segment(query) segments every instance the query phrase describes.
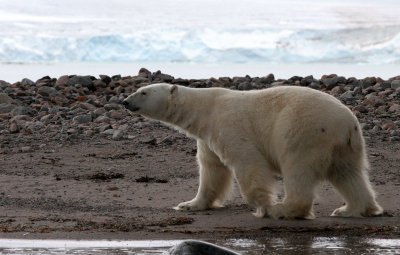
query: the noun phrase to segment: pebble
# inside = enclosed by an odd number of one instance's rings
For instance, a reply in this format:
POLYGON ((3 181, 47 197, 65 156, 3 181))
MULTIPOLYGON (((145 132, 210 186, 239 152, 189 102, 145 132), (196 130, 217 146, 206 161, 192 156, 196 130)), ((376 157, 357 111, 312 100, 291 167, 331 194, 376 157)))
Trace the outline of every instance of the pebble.
POLYGON ((17 133, 19 132, 19 128, 17 124, 14 122, 13 121, 10 125, 9 129, 10 133, 17 133))
POLYGON ((10 113, 15 107, 16 109, 16 106, 12 104, 8 103, 1 103, 0 106, 0 113, 10 113))
POLYGON ((0 104, 9 104, 13 102, 13 99, 10 97, 5 93, 0 93, 0 104))
POLYGON ((397 90, 395 89, 400 88, 400 80, 393 80, 391 83, 391 88, 397 90))
POLYGON ((73 122, 74 122, 78 124, 82 124, 90 122, 92 122, 92 116, 89 114, 83 114, 81 115, 76 116, 73 118, 73 122))
POLYGON ((24 146, 20 148, 20 151, 23 153, 27 153, 32 151, 32 147, 28 146, 24 146))
POLYGON ((112 139, 117 141, 121 139, 124 135, 124 132, 121 130, 115 130, 115 132, 113 134, 112 139))

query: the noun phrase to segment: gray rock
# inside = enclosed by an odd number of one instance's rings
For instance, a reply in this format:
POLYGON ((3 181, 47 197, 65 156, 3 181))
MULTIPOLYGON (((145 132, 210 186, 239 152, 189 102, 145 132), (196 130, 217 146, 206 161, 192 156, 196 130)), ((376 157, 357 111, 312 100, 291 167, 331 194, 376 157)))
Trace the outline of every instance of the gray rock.
POLYGON ((344 93, 340 95, 340 98, 345 99, 352 99, 354 98, 353 93, 352 91, 348 91, 344 92, 344 93))
POLYGON ((341 84, 345 84, 346 82, 346 78, 342 76, 337 76, 339 77, 327 78, 323 80, 323 84, 328 88, 326 89, 331 89, 340 83, 341 84))
POLYGON ((314 89, 318 89, 317 90, 321 88, 321 84, 317 81, 317 82, 314 81, 310 83, 309 87, 314 89))
POLYGON ((27 78, 25 78, 20 82, 21 84, 21 85, 25 87, 25 86, 29 86, 36 85, 34 84, 36 83, 31 80, 27 78))
POLYGON ((391 136, 396 137, 400 137, 400 130, 392 130, 390 133, 391 136))
POLYGON ((394 89, 400 88, 400 80, 393 80, 391 83, 391 88, 394 89))
POLYGON ((37 93, 43 96, 47 96, 46 97, 55 95, 57 92, 55 88, 46 86, 43 86, 38 89, 37 93))
POLYGON ((0 104, 7 103, 12 103, 13 101, 14 100, 5 93, 0 93, 0 104))
POLYGON ((372 86, 373 84, 368 80, 367 80, 363 79, 365 80, 360 80, 359 83, 361 88, 364 89, 365 89, 372 86))
POLYGON ((93 121, 96 123, 106 123, 111 121, 111 119, 109 117, 105 116, 104 117, 103 115, 98 117, 93 121))
POLYGON ((385 90, 386 89, 391 88, 391 83, 390 82, 386 82, 386 81, 382 83, 381 82, 380 87, 385 90))
POLYGON ((124 136, 124 132, 121 130, 115 130, 115 132, 113 134, 112 139, 115 140, 119 140, 124 136))
POLYGON ((121 98, 120 100, 118 96, 113 96, 109 99, 108 103, 121 104, 122 102, 121 98))
POLYGON ((112 103, 108 103, 110 104, 106 104, 105 103, 104 108, 106 111, 116 110, 120 110, 122 108, 120 104, 112 103))
POLYGON ((1 103, 0 106, 0 113, 10 113, 15 107, 16 109, 16 105, 11 104, 7 103, 1 103))
POLYGON ((92 86, 93 82, 90 76, 74 76, 71 78, 67 80, 65 84, 68 86, 75 86, 76 84, 80 84, 84 87, 88 87, 92 86))
POLYGON ((114 132, 117 130, 113 129, 108 129, 104 131, 101 133, 104 135, 114 135, 114 132))
POLYGON ((82 124, 92 122, 92 115, 88 114, 84 114, 76 116, 73 118, 73 122, 77 123, 78 124, 82 124))
POLYGON ((12 110, 11 113, 14 116, 19 115, 23 115, 32 116, 36 114, 36 110, 35 112, 32 108, 23 106, 18 106, 12 110))

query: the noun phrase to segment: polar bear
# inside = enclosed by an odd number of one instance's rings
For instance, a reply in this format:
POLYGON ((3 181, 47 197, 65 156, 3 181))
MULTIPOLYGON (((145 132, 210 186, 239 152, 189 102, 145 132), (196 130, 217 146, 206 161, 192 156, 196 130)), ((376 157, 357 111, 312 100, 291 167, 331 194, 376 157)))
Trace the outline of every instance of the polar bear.
POLYGON ((345 205, 333 211, 332 216, 357 217, 381 215, 382 209, 377 203, 367 173, 368 165, 363 136, 357 119, 348 108, 335 98, 325 93, 308 88, 291 86, 277 87, 252 91, 236 91, 220 88, 206 88, 198 89, 162 83, 142 87, 125 99, 123 103, 127 109, 142 115, 174 126, 197 140, 197 157, 200 168, 200 176, 198 192, 194 199, 179 204, 175 210, 203 210, 222 206, 231 186, 233 177, 237 180, 242 195, 250 205, 257 207, 254 215, 258 217, 287 218, 314 218, 312 207, 315 189, 318 183, 326 180, 333 184, 345 201, 345 205), (283 202, 276 202, 274 194, 277 173, 283 176, 285 195, 283 202))

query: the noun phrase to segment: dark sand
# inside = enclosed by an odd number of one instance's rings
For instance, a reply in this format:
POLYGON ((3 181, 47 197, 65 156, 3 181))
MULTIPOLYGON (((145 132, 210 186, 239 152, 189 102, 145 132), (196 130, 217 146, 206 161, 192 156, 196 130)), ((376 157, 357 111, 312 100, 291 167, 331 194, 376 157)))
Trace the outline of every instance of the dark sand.
POLYGON ((361 219, 328 217, 332 211, 343 203, 329 184, 322 184, 318 190, 314 205, 316 220, 274 220, 267 218, 261 219, 254 217, 251 213, 254 209, 248 206, 240 196, 236 184, 231 197, 224 208, 197 212, 187 212, 175 211, 172 207, 195 196, 198 185, 198 173, 195 156, 196 150, 195 142, 174 130, 154 122, 148 122, 148 127, 136 130, 130 140, 115 141, 104 138, 74 140, 63 142, 47 141, 40 136, 30 135, 6 135, 1 137, 1 142, 8 145, 7 151, 0 155, 0 238, 62 238, 85 239, 166 239, 199 238, 208 239, 232 237, 262 237, 298 234, 329 235, 352 235, 390 237, 400 237, 400 171, 400 143, 387 141, 380 136, 366 137, 371 165, 371 180, 378 194, 378 201, 386 211, 385 216, 361 219), (35 149, 29 152, 20 152, 21 147, 28 145, 35 149))

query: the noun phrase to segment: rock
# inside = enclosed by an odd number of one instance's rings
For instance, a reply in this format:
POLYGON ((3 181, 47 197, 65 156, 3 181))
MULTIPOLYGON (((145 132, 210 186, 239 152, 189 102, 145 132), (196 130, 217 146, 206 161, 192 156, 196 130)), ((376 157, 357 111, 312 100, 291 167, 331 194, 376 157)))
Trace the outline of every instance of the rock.
POLYGON ((400 130, 392 130, 390 133, 391 136, 394 137, 400 137, 400 130))
POLYGON ((105 116, 101 116, 97 117, 94 121, 96 123, 107 123, 111 121, 111 119, 109 117, 105 116))
POLYGON ((375 110, 375 114, 379 115, 386 114, 386 106, 382 105, 380 106, 375 110))
POLYGON ((397 103, 394 104, 391 106, 390 107, 388 110, 390 112, 400 112, 400 104, 395 104, 397 103))
POLYGON ((89 103, 83 102, 80 102, 76 103, 76 106, 82 109, 90 111, 95 111, 97 108, 93 105, 89 103))
POLYGON ((381 125, 381 128, 384 130, 396 130, 397 128, 396 124, 393 123, 393 121, 387 120, 381 125))
POLYGON ((73 77, 68 79, 68 81, 66 81, 65 85, 70 86, 75 86, 76 84, 80 84, 84 87, 91 87, 93 84, 92 80, 90 76, 73 76, 73 77))
MULTIPOLYGON (((95 80, 94 82, 93 80, 93 84, 96 89, 101 88, 106 88, 108 83, 107 83, 102 80, 95 80)), ((110 79, 110 83, 111 82, 111 78, 109 76, 108 78, 110 79)))
POLYGON ((121 105, 120 104, 112 103, 108 103, 110 104, 105 104, 104 107, 105 110, 108 111, 115 110, 119 110, 121 109, 121 105))
POLYGON ((101 133, 101 134, 106 135, 114 135, 114 132, 117 130, 113 129, 108 129, 102 132, 101 133))
POLYGON ((77 123, 78 124, 82 124, 92 122, 92 116, 89 114, 84 114, 76 116, 73 118, 73 122, 77 123))
POLYGON ((36 83, 31 80, 27 78, 24 78, 23 80, 22 78, 21 85, 24 87, 35 85, 35 84, 36 83))
POLYGON ((275 79, 274 75, 271 73, 266 76, 260 78, 260 83, 271 84, 275 79))
POLYGON ((121 111, 113 110, 112 110, 108 112, 108 117, 112 118, 113 119, 122 119, 124 115, 121 111))
MULTIPOLYGON (((107 75, 99 75, 100 79, 100 81, 106 85, 107 85, 111 82, 111 78, 107 75)), ((104 87, 106 87, 105 85, 104 87)))
POLYGON ((115 132, 113 134, 112 139, 115 140, 119 140, 124 136, 124 132, 121 130, 115 130, 115 132))
POLYGON ((32 151, 32 147, 28 146, 23 146, 25 147, 21 147, 20 150, 22 153, 27 153, 32 151))
POLYGON ((122 102, 122 100, 117 96, 113 96, 109 99, 108 103, 112 104, 110 103, 121 104, 122 102))
POLYGON ((185 240, 170 249, 169 254, 172 255, 212 255, 210 254, 217 255, 240 255, 237 253, 232 251, 216 245, 209 243, 201 241, 193 240, 185 240))
POLYGON ((363 79, 365 80, 361 80, 360 79, 359 84, 363 90, 364 89, 365 89, 372 86, 373 84, 368 80, 363 79))
POLYGON ((6 103, 9 104, 13 102, 13 99, 10 97, 5 93, 0 93, 0 104, 6 103))
POLYGON ((35 112, 32 108, 23 106, 18 106, 12 110, 11 113, 13 116, 20 115, 26 115, 31 116, 35 115, 36 111, 35 112))
POLYGON ((386 89, 391 88, 391 83, 389 82, 382 82, 380 85, 381 88, 385 90, 386 89))
POLYGON ((338 76, 340 77, 335 77, 323 79, 322 81, 323 83, 326 87, 329 90, 338 85, 339 84, 344 84, 346 83, 346 79, 342 76, 338 76))
POLYGON ((393 80, 391 83, 391 88, 397 90, 395 89, 400 88, 400 80, 393 80))
POLYGON ((41 86, 37 91, 37 93, 43 96, 49 97, 50 96, 54 96, 57 92, 55 88, 46 86, 41 86))
POLYGON ((10 133, 17 133, 19 132, 19 128, 17 124, 14 122, 13 121, 10 125, 9 129, 10 133))
POLYGON ((356 106, 352 109, 361 113, 368 113, 368 109, 364 106, 362 105, 358 105, 356 106))
POLYGON ((367 104, 371 105, 375 107, 377 107, 384 104, 385 103, 382 99, 375 95, 371 94, 370 94, 366 96, 363 102, 363 104, 367 104))
POLYGON ((122 79, 122 77, 119 73, 118 75, 114 75, 110 78, 114 81, 118 81, 122 79))
POLYGON ((84 133, 84 135, 91 137, 96 133, 92 130, 85 130, 84 133))
POLYGON ((16 105, 11 104, 7 103, 1 103, 0 106, 0 114, 6 113, 10 113, 12 110, 16 108, 16 105))
POLYGON ((62 75, 64 76, 60 76, 57 80, 55 84, 57 86, 65 86, 67 81, 69 80, 69 76, 67 75, 62 75))
POLYGON ((353 99, 354 99, 353 92, 351 91, 347 91, 345 92, 341 95, 339 97, 346 100, 353 99))
POLYGON ((142 77, 147 78, 151 77, 151 72, 145 68, 141 68, 138 73, 138 76, 142 77))
POLYGON ((76 134, 79 132, 77 130, 73 128, 69 128, 68 130, 67 128, 67 132, 66 130, 67 134, 72 135, 72 134, 76 134))
POLYGON ((248 82, 243 82, 239 84, 238 87, 239 90, 250 90, 252 89, 252 85, 248 82))

